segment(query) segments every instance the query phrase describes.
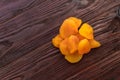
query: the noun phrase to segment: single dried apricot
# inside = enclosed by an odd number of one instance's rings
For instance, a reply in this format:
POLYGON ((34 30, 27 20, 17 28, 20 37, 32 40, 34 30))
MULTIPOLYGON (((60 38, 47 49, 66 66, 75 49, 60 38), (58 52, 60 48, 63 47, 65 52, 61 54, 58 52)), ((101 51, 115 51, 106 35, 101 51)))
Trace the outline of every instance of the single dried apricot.
POLYGON ((80 35, 81 35, 86 38, 89 39, 93 39, 93 29, 88 23, 84 23, 79 30, 80 35))
POLYGON ((67 18, 73 20, 75 22, 76 26, 80 27, 81 23, 82 25, 82 20, 74 17, 69 17, 71 18, 67 18))
POLYGON ((89 40, 89 41, 91 48, 96 48, 101 46, 101 44, 97 41, 94 39, 93 39, 89 40))
POLYGON ((68 43, 68 38, 67 38, 63 40, 60 44, 59 48, 62 54, 64 55, 68 55, 69 54, 68 43))
POLYGON ((70 36, 71 35, 77 34, 78 32, 78 26, 76 26, 75 22, 73 20, 67 19, 66 19, 61 26, 59 32, 60 32, 60 36, 65 39, 65 38, 70 36))
POLYGON ((80 61, 82 59, 83 55, 81 54, 76 53, 74 54, 66 55, 65 58, 68 62, 72 63, 76 63, 80 61))
POLYGON ((57 35, 56 37, 52 39, 52 42, 55 47, 59 48, 59 46, 62 40, 63 40, 60 35, 57 35))
POLYGON ((91 47, 88 40, 86 39, 84 39, 80 41, 78 46, 78 50, 79 54, 85 54, 89 52, 91 48, 91 47))
POLYGON ((77 36, 73 35, 71 35, 68 39, 68 47, 70 54, 72 54, 76 52, 78 48, 79 38, 77 36))

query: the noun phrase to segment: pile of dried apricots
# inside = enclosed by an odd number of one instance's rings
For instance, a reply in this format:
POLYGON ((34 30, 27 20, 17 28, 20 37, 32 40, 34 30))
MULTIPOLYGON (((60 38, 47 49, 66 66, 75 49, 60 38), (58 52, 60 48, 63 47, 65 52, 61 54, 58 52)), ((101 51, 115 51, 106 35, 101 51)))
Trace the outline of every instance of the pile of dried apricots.
POLYGON ((52 39, 52 42, 55 47, 59 48, 61 53, 64 55, 66 60, 71 63, 75 63, 80 61, 82 59, 83 55, 89 53, 92 48, 96 48, 101 46, 101 44, 97 41, 94 39, 93 30, 93 28, 87 23, 83 23, 82 25, 82 20, 75 17, 70 17, 66 19, 65 19, 59 30, 59 34, 52 39))

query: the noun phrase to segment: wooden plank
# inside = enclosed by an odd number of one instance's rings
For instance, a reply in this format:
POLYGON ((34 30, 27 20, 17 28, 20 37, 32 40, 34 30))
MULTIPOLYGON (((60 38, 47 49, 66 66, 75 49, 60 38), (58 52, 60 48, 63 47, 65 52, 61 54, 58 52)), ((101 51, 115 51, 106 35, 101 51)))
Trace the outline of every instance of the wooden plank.
POLYGON ((120 5, 120 0, 9 0, 1 0, 0 3, 0 80, 120 80, 119 73, 120 75, 120 23, 120 19, 117 14, 117 11, 120 5), (58 30, 64 19, 69 18, 67 17, 74 16, 82 19, 84 21, 82 22, 87 22, 92 25, 95 31, 95 38, 100 41, 102 45, 100 48, 92 50, 89 54, 85 55, 84 57, 79 63, 75 64, 71 64, 66 61, 60 53, 58 49, 54 48, 51 43, 51 39, 57 34, 58 34, 58 30))

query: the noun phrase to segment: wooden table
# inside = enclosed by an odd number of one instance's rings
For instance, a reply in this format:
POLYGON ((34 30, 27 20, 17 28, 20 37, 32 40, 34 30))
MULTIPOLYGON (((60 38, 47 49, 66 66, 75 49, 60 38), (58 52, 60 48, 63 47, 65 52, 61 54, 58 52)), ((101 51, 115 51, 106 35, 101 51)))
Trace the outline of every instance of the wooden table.
POLYGON ((120 0, 0 0, 0 80, 120 80, 120 20, 119 16, 117 12, 120 6, 120 0), (80 18, 84 21, 82 22, 87 22, 92 25, 95 31, 95 39, 96 39, 101 42, 102 46, 100 48, 94 49, 88 54, 84 56, 82 60, 79 63, 73 64, 68 63, 60 53, 60 51, 51 44, 51 40, 57 33, 58 35, 58 30, 64 19, 65 19, 71 16, 72 16, 80 18))

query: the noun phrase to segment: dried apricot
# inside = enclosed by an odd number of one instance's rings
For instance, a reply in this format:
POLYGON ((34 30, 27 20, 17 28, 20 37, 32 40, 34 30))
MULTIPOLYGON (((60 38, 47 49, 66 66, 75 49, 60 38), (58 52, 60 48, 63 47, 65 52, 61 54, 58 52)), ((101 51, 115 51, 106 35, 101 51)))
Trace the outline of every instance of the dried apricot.
POLYGON ((89 39, 93 39, 93 30, 91 26, 87 23, 84 23, 79 30, 80 35, 81 35, 86 38, 89 39))
POLYGON ((78 48, 77 49, 79 41, 79 40, 77 36, 73 35, 71 35, 68 39, 68 47, 70 54, 72 54, 76 52, 78 48))
POLYGON ((101 46, 101 44, 97 41, 94 39, 93 39, 89 40, 89 41, 91 48, 96 48, 101 46))
POLYGON ((65 58, 68 62, 72 63, 76 63, 80 61, 82 59, 83 55, 82 54, 74 53, 76 54, 72 54, 65 56, 65 58))
POLYGON ((78 50, 79 54, 85 54, 89 52, 91 48, 88 40, 86 39, 84 39, 80 41, 78 46, 78 50))
POLYGON ((59 48, 59 46, 62 40, 63 40, 60 35, 57 35, 56 37, 52 39, 52 42, 55 47, 59 48))
POLYGON ((65 38, 70 36, 71 35, 77 34, 78 32, 78 26, 76 26, 75 22, 72 20, 69 19, 65 20, 61 26, 59 32, 60 30, 60 36, 65 39, 65 38))
POLYGON ((75 22, 76 26, 80 27, 81 23, 82 25, 82 20, 74 17, 69 17, 71 18, 67 18, 73 20, 75 22))
POLYGON ((52 40, 53 45, 58 48, 59 48, 61 53, 64 55, 66 60, 71 63, 75 63, 81 60, 84 54, 89 53, 91 49, 92 48, 96 48, 101 46, 101 44, 97 41, 94 39, 93 30, 92 26, 91 26, 87 23, 83 23, 82 25, 82 20, 74 17, 71 17, 65 20, 64 21, 59 30, 59 34, 54 38, 52 40))
POLYGON ((59 47, 62 54, 64 55, 68 55, 69 54, 68 45, 68 38, 67 38, 60 43, 60 47, 59 47))

